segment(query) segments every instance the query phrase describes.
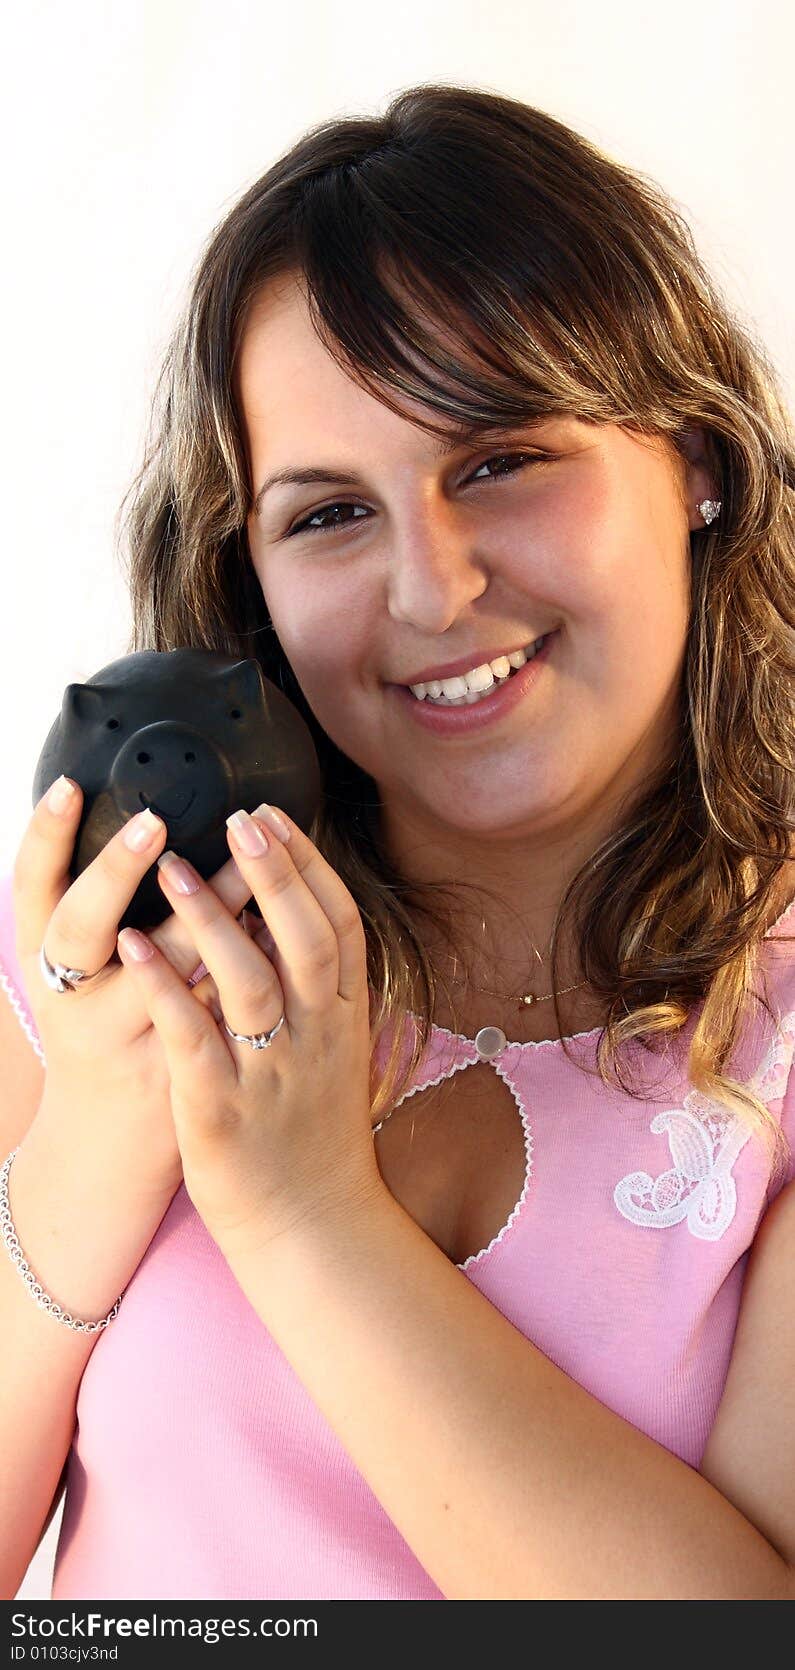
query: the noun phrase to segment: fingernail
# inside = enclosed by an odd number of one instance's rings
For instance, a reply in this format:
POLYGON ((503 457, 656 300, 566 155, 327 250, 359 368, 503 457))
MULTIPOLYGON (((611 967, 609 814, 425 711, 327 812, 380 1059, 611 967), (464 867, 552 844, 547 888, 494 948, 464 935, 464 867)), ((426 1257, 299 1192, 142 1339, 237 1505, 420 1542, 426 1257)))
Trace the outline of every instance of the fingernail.
POLYGON ((265 835, 254 822, 246 810, 240 809, 226 819, 227 826, 243 852, 247 855, 252 857, 259 856, 267 849, 269 844, 265 835))
POLYGON ((165 827, 162 820, 147 808, 132 820, 124 832, 123 837, 124 844, 132 851, 140 852, 153 843, 161 830, 165 827))
POLYGON ((262 818, 284 844, 289 841, 291 832, 283 817, 268 803, 262 803, 256 810, 254 816, 262 818))
POLYGON ((133 929, 125 929, 118 934, 118 942, 134 961, 148 960, 153 954, 154 948, 149 940, 144 935, 133 929))
POLYGON ((74 786, 65 776, 61 775, 51 786, 47 794, 47 802, 49 809, 56 813, 62 812, 71 802, 76 792, 74 786))
POLYGON ((182 895, 189 895, 199 891, 200 884, 190 865, 185 861, 179 858, 171 849, 167 849, 157 858, 157 866, 162 872, 168 884, 182 895))

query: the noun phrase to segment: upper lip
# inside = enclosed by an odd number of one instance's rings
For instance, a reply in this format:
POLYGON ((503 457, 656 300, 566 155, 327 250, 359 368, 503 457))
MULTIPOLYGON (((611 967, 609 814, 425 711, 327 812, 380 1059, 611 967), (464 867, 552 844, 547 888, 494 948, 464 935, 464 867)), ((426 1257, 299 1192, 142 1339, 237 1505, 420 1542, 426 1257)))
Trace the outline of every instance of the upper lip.
POLYGON ((547 634, 536 634, 534 638, 526 638, 518 645, 486 652, 475 650, 453 662, 425 669, 401 680, 393 681, 407 686, 455 677, 470 671, 479 666, 503 656, 507 656, 534 643, 541 637, 551 635, 547 634))

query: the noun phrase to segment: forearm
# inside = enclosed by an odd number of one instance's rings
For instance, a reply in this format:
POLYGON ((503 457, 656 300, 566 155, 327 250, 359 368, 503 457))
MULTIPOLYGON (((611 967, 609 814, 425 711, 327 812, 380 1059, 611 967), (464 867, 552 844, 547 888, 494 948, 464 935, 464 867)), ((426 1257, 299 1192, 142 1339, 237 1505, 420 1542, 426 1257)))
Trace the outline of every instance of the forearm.
POLYGON ((701 1475, 580 1387, 507 1321, 442 1253, 385 1188, 383 1196, 339 1226, 309 1226, 229 1264, 244 1292, 400 1533, 443 1594, 450 1599, 775 1599, 795 1596, 793 1573, 759 1531, 701 1475))
MULTIPOLYGON (((0 1593, 6 1600, 14 1597, 40 1539, 74 1433, 77 1391, 89 1357, 101 1336, 70 1329, 40 1308, 14 1265, 5 1244, 0 1244, 0 1332, 3 1342, 3 1366, 0 1387, 0 1593)), ((113 1227, 120 1240, 123 1217, 117 1206, 113 1226, 111 1205, 103 1201, 98 1181, 86 1159, 68 1150, 68 1143, 49 1143, 35 1119, 20 1145, 8 1175, 9 1211, 21 1252, 39 1283, 50 1296, 77 1317, 93 1320, 106 1315, 121 1289, 112 1285, 124 1268, 113 1264, 113 1227), (110 1278, 102 1275, 106 1258, 111 1264, 110 1278)))

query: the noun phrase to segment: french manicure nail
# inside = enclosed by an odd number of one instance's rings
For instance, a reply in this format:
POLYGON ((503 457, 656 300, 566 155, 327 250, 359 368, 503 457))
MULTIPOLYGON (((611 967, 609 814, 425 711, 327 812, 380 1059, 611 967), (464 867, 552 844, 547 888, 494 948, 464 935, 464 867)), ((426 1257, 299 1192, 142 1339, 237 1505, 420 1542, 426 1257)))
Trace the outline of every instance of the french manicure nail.
POLYGON ((284 844, 289 841, 291 832, 285 821, 275 809, 267 803, 262 803, 256 810, 254 816, 262 818, 284 844))
POLYGON ((56 813, 60 813, 66 809, 72 801, 76 791, 73 784, 62 774, 51 786, 47 794, 47 802, 49 809, 56 813))
POLYGON ((128 952, 135 962, 148 960, 154 955, 154 948, 146 936, 134 929, 128 928, 121 931, 118 936, 118 940, 123 949, 128 952))
POLYGON ((164 827, 163 821, 147 808, 136 816, 124 831, 123 838, 124 844, 131 850, 137 852, 144 850, 153 843, 159 833, 164 827))
POLYGON ((163 873, 169 884, 178 892, 183 895, 189 895, 199 891, 199 883, 187 862, 180 859, 172 850, 168 849, 157 858, 157 866, 163 873))
POLYGON ((259 856, 266 850, 269 844, 265 835, 254 822, 245 809, 240 809, 226 819, 227 825, 241 849, 246 855, 254 857, 259 856))

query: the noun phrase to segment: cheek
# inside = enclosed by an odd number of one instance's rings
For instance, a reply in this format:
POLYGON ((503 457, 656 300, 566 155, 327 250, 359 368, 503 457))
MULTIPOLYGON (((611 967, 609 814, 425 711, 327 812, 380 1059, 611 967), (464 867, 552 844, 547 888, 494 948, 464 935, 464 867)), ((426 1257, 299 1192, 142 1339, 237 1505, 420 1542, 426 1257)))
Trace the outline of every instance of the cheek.
MULTIPOLYGON (((576 641, 579 633, 583 649, 629 662, 651 655, 653 665, 678 654, 680 642, 686 635, 690 602, 689 551, 682 546, 680 529, 649 503, 647 515, 641 508, 649 497, 621 479, 616 472, 584 467, 572 476, 571 490, 540 495, 534 508, 531 548, 525 531, 525 560, 513 561, 517 582, 523 570, 525 588, 558 609, 576 641)), ((522 551, 519 522, 513 528, 515 551, 522 551)))
POLYGON ((625 667, 627 676, 642 687, 645 681, 651 688, 664 686, 681 666, 688 633, 690 606, 689 551, 679 549, 675 530, 657 529, 652 523, 642 530, 636 527, 618 550, 606 591, 604 608, 609 621, 613 657, 625 667))
POLYGON ((687 610, 685 600, 673 594, 666 583, 660 583, 662 570, 653 569, 640 584, 636 563, 631 574, 615 577, 615 584, 603 594, 600 614, 593 616, 593 630, 583 633, 583 675, 601 713, 602 723, 614 733, 618 748, 633 749, 644 737, 662 739, 678 721, 687 638, 687 610))
POLYGON ((277 586, 271 586, 268 596, 270 614, 280 643, 306 698, 319 721, 327 729, 329 715, 342 715, 345 708, 350 709, 351 694, 368 659, 368 644, 372 646, 372 635, 363 616, 363 598, 348 585, 335 586, 325 577, 322 587, 306 578, 300 586, 285 587, 282 597, 277 586))
POLYGON ((605 602, 627 578, 629 555, 636 547, 622 523, 626 511, 616 504, 602 473, 580 460, 578 469, 571 465, 566 478, 550 475, 544 484, 535 486, 531 499, 519 502, 503 527, 499 553, 503 572, 520 597, 523 591, 544 607, 545 621, 556 609, 565 622, 594 625, 604 613, 605 602))
MULTIPOLYGON (((544 607, 544 619, 561 618, 563 630, 559 653, 560 701, 573 733, 592 740, 612 734, 617 745, 629 744, 658 722, 666 723, 677 702, 686 645, 690 602, 687 552, 679 552, 677 531, 640 517, 625 493, 611 490, 602 478, 585 480, 582 472, 576 496, 558 495, 554 513, 534 518, 532 563, 524 563, 524 586, 544 607)), ((519 564, 515 567, 517 585, 521 585, 519 564)))

